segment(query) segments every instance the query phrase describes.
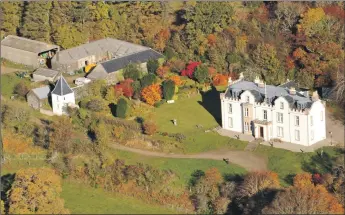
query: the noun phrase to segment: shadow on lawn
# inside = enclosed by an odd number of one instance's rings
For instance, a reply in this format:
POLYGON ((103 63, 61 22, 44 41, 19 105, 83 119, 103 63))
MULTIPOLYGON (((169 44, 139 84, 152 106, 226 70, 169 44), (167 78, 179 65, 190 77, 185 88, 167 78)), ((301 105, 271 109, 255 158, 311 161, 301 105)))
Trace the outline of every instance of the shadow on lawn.
POLYGON ((344 165, 344 161, 340 158, 343 158, 345 153, 344 149, 338 148, 336 148, 336 155, 332 157, 329 153, 325 152, 321 153, 321 149, 317 150, 315 154, 311 157, 309 161, 304 161, 302 164, 302 169, 305 171, 312 173, 329 173, 333 171, 338 167, 344 165))
POLYGON ((201 92, 202 100, 202 101, 197 102, 201 105, 212 115, 219 125, 221 125, 221 111, 220 94, 215 87, 212 86, 211 90, 210 90, 206 92, 201 92))

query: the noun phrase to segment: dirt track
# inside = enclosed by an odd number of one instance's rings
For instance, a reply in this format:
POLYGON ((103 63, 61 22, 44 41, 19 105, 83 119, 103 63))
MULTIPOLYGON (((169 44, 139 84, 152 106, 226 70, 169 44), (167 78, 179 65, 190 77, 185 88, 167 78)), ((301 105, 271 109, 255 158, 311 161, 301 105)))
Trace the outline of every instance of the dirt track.
POLYGON ((244 168, 249 171, 266 170, 267 168, 266 160, 262 157, 254 154, 250 152, 242 151, 228 151, 224 150, 214 151, 196 154, 171 154, 159 152, 150 151, 139 149, 128 147, 121 145, 117 144, 113 144, 112 147, 116 149, 128 151, 146 156, 157 157, 183 159, 183 158, 198 159, 224 160, 222 158, 228 158, 230 162, 238 165, 244 168))

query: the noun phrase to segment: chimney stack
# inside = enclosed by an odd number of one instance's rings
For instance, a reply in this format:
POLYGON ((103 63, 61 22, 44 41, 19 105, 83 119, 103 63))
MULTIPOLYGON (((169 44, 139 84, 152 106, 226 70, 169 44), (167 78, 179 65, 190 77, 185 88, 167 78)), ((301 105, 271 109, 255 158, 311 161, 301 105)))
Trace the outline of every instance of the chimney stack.
POLYGON ((260 78, 257 76, 256 75, 254 82, 254 83, 258 85, 260 82, 260 78))
POLYGON ((319 96, 317 91, 314 91, 312 95, 312 101, 315 101, 319 100, 319 96))
POLYGON ((293 87, 292 86, 289 90, 289 94, 292 95, 296 95, 296 89, 293 87))
POLYGON ((242 73, 241 71, 239 78, 240 80, 244 79, 243 71, 242 73))
POLYGON ((228 85, 229 87, 232 83, 233 82, 231 77, 229 77, 228 80, 228 85))
POLYGON ((263 88, 265 87, 265 85, 263 81, 261 81, 258 83, 258 87, 263 88))

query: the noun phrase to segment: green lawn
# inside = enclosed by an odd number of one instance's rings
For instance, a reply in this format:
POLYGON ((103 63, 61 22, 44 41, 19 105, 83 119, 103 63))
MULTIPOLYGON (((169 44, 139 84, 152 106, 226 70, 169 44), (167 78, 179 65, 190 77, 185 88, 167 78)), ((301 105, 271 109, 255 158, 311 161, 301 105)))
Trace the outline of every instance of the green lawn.
POLYGON ((29 82, 29 80, 25 78, 21 79, 14 74, 12 73, 10 74, 1 75, 1 94, 6 97, 10 97, 13 93, 14 88, 18 83, 22 81, 27 82, 29 82))
MULTIPOLYGON (((199 95, 189 98, 177 100, 172 104, 164 104, 158 108, 155 108, 153 116, 156 123, 157 123, 159 131, 171 133, 181 133, 186 136, 186 140, 183 141, 182 146, 185 153, 195 153, 219 149, 225 148, 230 149, 236 149, 240 150, 246 147, 247 143, 242 141, 233 139, 228 137, 221 136, 217 133, 212 131, 206 132, 205 131, 216 127, 220 125, 220 107, 219 94, 215 89, 203 95, 199 95), (177 127, 172 122, 173 118, 177 120, 177 127), (196 128, 197 124, 202 128, 196 128)), ((164 137, 171 141, 173 138, 164 137)))
POLYGON ((91 188, 85 185, 75 182, 67 180, 63 180, 63 190, 61 194, 62 197, 65 201, 65 207, 69 209, 72 214, 167 214, 178 213, 161 206, 146 203, 132 197, 128 197, 120 194, 109 193, 104 191, 100 189, 91 188))
POLYGON ((130 152, 123 151, 117 150, 111 151, 117 158, 126 160, 126 163, 130 164, 134 164, 140 162, 146 164, 152 165, 154 167, 161 169, 169 169, 173 171, 179 177, 175 185, 180 188, 185 188, 191 178, 192 173, 199 169, 204 171, 210 168, 214 167, 218 169, 222 173, 224 177, 234 177, 245 174, 246 170, 238 165, 232 164, 228 165, 223 161, 212 160, 204 159, 182 159, 164 158, 150 157, 144 156, 130 152))

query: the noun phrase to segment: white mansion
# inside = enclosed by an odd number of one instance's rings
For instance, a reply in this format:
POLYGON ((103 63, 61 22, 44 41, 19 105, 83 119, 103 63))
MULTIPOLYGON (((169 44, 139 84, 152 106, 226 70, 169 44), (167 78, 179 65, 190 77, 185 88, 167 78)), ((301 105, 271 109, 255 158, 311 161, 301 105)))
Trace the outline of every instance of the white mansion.
POLYGON ((223 129, 239 132, 252 135, 256 138, 261 138, 267 141, 273 139, 279 139, 282 141, 309 146, 326 138, 325 107, 325 102, 320 100, 316 90, 310 98, 307 91, 302 91, 296 88, 294 82, 290 81, 279 86, 266 85, 258 78, 253 82, 245 81, 242 74, 236 82, 229 79, 229 86, 225 92, 220 95, 221 102, 222 122, 223 129))

